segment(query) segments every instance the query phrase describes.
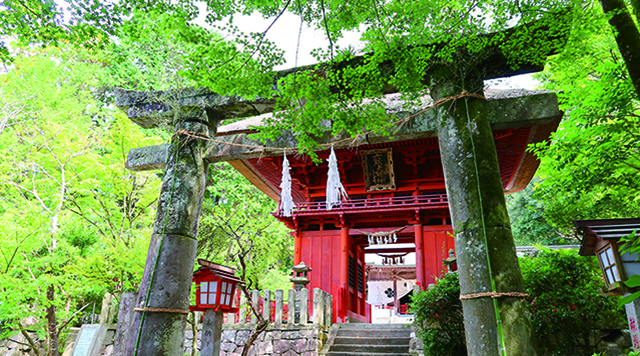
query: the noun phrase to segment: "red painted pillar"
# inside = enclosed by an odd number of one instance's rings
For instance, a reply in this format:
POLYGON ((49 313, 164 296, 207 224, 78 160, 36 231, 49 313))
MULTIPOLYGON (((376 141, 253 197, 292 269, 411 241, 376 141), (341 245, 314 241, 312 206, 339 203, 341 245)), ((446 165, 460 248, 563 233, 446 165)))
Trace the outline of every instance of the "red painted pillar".
POLYGON ((416 278, 418 283, 424 291, 425 288, 425 281, 424 274, 425 276, 424 263, 423 238, 423 228, 422 224, 415 224, 414 227, 415 242, 416 264, 416 278))
POLYGON ((394 277, 393 282, 394 302, 394 315, 398 316, 400 310, 399 303, 397 288, 397 279, 398 278, 394 277))
MULTIPOLYGON (((293 235, 294 239, 294 265, 298 265, 301 261, 301 236, 300 231, 296 230, 291 233, 293 235)), ((309 261, 305 262, 309 264, 309 261)))
POLYGON ((348 296, 348 270, 349 244, 349 227, 341 227, 341 240, 340 263, 341 268, 340 277, 340 287, 342 291, 343 298, 340 307, 339 315, 343 317, 342 318, 343 323, 347 314, 348 296))

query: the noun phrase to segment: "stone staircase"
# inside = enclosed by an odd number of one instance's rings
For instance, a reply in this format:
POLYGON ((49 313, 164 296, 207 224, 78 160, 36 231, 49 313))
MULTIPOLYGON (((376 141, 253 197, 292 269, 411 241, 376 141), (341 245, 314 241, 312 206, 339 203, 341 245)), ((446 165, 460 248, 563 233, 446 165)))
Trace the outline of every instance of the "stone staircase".
POLYGON ((348 323, 344 324, 333 324, 339 326, 337 333, 326 355, 329 356, 363 356, 367 355, 376 356, 401 356, 410 355, 409 351, 412 331, 411 325, 403 324, 381 324, 348 323))

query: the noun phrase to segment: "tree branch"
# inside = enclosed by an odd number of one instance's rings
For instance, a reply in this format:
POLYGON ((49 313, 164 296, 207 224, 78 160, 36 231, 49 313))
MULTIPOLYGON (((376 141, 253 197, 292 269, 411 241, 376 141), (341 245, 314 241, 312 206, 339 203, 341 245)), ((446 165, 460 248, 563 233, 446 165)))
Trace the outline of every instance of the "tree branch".
POLYGON ((75 312, 64 322, 61 325, 58 329, 57 331, 58 337, 59 337, 63 329, 72 321, 74 316, 78 314, 91 304, 92 303, 88 303, 81 308, 75 312))
POLYGON ((330 44, 331 58, 332 61, 334 58, 334 44, 331 37, 326 17, 324 2, 323 0, 320 0, 320 2, 323 18, 324 25, 328 40, 330 44))
POLYGON ((38 347, 33 340, 28 334, 21 324, 22 323, 18 323, 21 333, 29 343, 31 347, 34 352, 35 356, 40 356, 39 348, 38 347))

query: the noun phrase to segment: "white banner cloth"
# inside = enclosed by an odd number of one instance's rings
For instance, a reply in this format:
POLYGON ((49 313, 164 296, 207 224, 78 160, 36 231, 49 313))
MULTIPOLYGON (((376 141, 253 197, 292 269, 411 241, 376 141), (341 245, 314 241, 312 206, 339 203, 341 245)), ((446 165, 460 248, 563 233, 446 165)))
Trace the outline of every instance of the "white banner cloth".
MULTIPOLYGON (((385 305, 394 301, 393 288, 393 281, 371 281, 367 282, 368 288, 367 303, 374 305, 385 305)), ((397 284, 398 300, 413 290, 412 289, 415 281, 398 280, 397 284)))

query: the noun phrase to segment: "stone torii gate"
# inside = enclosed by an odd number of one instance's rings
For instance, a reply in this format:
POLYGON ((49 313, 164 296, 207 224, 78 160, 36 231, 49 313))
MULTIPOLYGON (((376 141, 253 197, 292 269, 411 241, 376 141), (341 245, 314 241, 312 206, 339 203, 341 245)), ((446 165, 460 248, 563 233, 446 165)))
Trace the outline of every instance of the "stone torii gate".
MULTIPOLYGON (((543 125, 547 133, 556 128, 561 116, 554 93, 520 91, 507 93, 488 101, 467 95, 435 110, 419 114, 394 134, 393 141, 438 136, 457 253, 468 351, 470 355, 535 355, 533 333, 523 295, 523 284, 507 213, 492 130, 528 126, 543 125)), ((126 166, 133 171, 165 168, 153 234, 125 353, 129 355, 181 355, 193 267, 196 255, 198 224, 209 163, 282 154, 249 147, 261 145, 251 139, 246 128, 230 125, 218 128, 218 124, 223 118, 260 115, 272 111, 274 102, 266 100, 251 101, 215 94, 204 89, 153 93, 121 91, 116 94, 116 104, 127 112, 131 120, 145 128, 157 126, 161 120, 174 119, 177 133, 172 139, 172 144, 131 149, 126 166)), ((433 101, 464 93, 483 94, 482 80, 541 70, 540 66, 528 66, 512 70, 498 50, 489 60, 476 62, 477 74, 454 80, 448 67, 436 68, 429 76, 433 101)), ((271 147, 293 148, 298 142, 292 132, 286 132, 281 138, 267 144, 271 147)), ((349 146, 392 141, 387 137, 369 137, 342 143, 349 146)), ((319 143, 328 143, 342 138, 324 137, 319 143)), ((402 118, 411 112, 395 112, 402 118)))

